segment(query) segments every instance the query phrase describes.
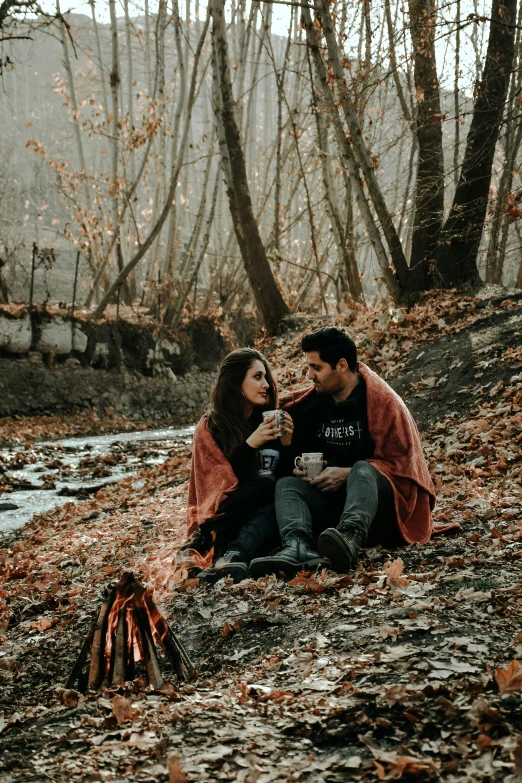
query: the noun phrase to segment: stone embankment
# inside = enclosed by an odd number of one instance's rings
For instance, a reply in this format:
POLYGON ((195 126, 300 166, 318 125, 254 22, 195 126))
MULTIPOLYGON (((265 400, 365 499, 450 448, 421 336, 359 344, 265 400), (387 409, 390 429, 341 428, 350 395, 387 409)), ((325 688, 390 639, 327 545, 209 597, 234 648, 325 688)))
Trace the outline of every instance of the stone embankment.
POLYGON ((230 347, 214 323, 197 321, 185 330, 174 336, 156 324, 118 320, 92 321, 85 317, 75 318, 65 314, 58 315, 39 308, 38 310, 0 311, 0 416, 70 413, 90 409, 122 415, 138 420, 174 417, 185 420, 194 419, 206 408, 219 361, 230 347))

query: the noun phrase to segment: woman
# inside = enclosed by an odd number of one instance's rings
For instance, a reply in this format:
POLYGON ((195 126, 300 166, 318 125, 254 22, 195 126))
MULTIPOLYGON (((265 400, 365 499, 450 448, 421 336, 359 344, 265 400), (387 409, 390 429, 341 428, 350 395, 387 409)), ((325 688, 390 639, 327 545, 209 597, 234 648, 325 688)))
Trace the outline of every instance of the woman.
POLYGON ((194 435, 187 518, 189 539, 180 551, 186 562, 191 560, 191 551, 203 555, 212 553, 214 563, 197 574, 201 579, 212 582, 229 575, 237 582, 247 577, 249 560, 265 555, 279 543, 279 537, 273 504, 276 471, 280 450, 291 444, 293 423, 289 413, 283 413, 283 424, 280 431, 274 415, 263 420, 263 412, 275 410, 278 404, 276 383, 264 356, 254 349, 245 348, 230 352, 221 364, 217 381, 211 395, 211 410, 200 420, 194 435))

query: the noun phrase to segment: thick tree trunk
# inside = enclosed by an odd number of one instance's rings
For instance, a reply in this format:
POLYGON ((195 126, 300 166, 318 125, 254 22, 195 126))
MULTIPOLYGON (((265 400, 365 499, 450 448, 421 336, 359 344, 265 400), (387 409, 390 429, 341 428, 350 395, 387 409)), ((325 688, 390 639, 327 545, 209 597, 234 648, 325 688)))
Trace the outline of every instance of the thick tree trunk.
POLYGON ((437 244, 442 225, 444 204, 444 164, 443 155, 440 98, 435 53, 436 9, 434 0, 409 0, 411 29, 414 51, 414 76, 417 98, 416 131, 418 146, 417 173, 415 195, 414 224, 408 281, 408 291, 413 292, 425 290, 429 285, 430 261, 437 244))
POLYGON ((480 280, 477 265, 477 256, 482 236, 487 209, 493 158, 497 141, 513 63, 516 11, 516 0, 493 0, 487 53, 482 81, 476 85, 477 94, 458 185, 451 210, 440 236, 439 246, 436 255, 437 282, 443 287, 479 284, 480 280))
POLYGON ((210 8, 213 20, 212 35, 213 46, 214 92, 214 102, 222 162, 229 205, 235 232, 247 275, 253 291, 255 300, 267 329, 271 333, 276 333, 279 329, 282 320, 290 311, 282 296, 268 261, 254 214, 246 174, 245 160, 241 143, 239 127, 236 120, 228 56, 223 0, 211 0, 210 8))

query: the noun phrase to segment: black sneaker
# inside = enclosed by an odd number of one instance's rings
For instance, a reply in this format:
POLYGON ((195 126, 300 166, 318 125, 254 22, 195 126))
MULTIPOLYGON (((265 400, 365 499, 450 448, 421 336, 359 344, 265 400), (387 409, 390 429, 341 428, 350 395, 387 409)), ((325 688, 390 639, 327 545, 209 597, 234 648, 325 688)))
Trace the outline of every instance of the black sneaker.
POLYGON ((213 584, 219 580, 227 576, 232 577, 235 583, 237 583, 248 577, 248 568, 240 553, 236 551, 228 551, 212 565, 203 570, 198 573, 198 578, 207 583, 213 584))
POLYGON ((342 573, 348 572, 355 566, 362 543, 362 534, 357 531, 348 530, 342 531, 335 528, 328 528, 321 533, 318 539, 318 545, 319 553, 330 561, 333 570, 342 573))
POLYGON ((255 559, 251 561, 249 570, 251 578, 256 579, 269 574, 281 574, 292 579, 300 570, 314 570, 319 567, 324 567, 329 565, 311 546, 307 540, 293 535, 284 540, 282 548, 267 557, 255 559))

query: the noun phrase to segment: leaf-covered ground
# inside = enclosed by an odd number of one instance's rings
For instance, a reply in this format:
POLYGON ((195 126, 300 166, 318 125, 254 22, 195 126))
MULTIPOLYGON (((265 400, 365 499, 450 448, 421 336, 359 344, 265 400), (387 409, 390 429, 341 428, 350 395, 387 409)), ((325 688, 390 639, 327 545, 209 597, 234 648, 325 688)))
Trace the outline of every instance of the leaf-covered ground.
MULTIPOLYGON (((275 578, 209 587, 194 581, 177 583, 171 561, 183 536, 188 447, 162 465, 99 492, 85 504, 69 504, 33 521, 19 540, 1 552, 0 710, 5 710, 0 740, 0 781, 194 781, 225 780, 265 783, 269 781, 442 780, 450 782, 522 781, 522 484, 522 418, 521 337, 514 321, 511 344, 494 344, 489 367, 476 366, 456 404, 423 419, 426 454, 439 491, 436 519, 461 521, 461 533, 435 538, 427 546, 388 551, 367 549, 353 574, 301 575, 288 585, 275 578), (200 674, 191 684, 180 685, 165 666, 167 683, 159 693, 145 688, 142 681, 84 696, 62 687, 106 586, 128 568, 154 587, 157 601, 190 651, 200 674), (495 382, 481 383, 482 372, 501 373, 495 382)), ((403 383, 409 404, 429 408, 453 362, 470 362, 457 348, 440 375, 440 341, 454 335, 466 347, 465 330, 479 334, 504 311, 516 316, 520 305, 516 298, 459 300, 444 296, 404 312, 372 312, 345 319, 362 347, 362 355, 395 384, 403 383)), ((282 387, 303 384, 299 335, 291 333, 263 347, 271 352, 282 387)))

